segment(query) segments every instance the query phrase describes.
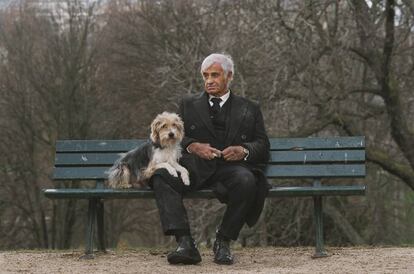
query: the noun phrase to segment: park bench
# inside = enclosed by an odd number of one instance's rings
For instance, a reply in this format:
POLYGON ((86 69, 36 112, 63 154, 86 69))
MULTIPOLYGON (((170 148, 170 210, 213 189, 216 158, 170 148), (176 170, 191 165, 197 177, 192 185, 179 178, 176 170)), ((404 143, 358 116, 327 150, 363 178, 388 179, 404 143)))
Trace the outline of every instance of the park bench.
MULTIPOLYGON (((268 197, 313 197, 314 203, 314 222, 316 234, 316 245, 313 257, 323 257, 327 256, 324 246, 323 237, 322 202, 323 196, 335 196, 364 195, 366 189, 365 185, 349 184, 335 184, 336 180, 329 180, 330 186, 320 180, 330 178, 360 178, 365 177, 365 137, 338 137, 318 138, 270 138, 271 156, 266 169, 267 178, 311 179, 313 183, 305 186, 301 184, 294 186, 274 186, 270 189, 268 197)), ((85 254, 81 258, 93 258, 95 224, 97 224, 97 246, 99 251, 105 251, 104 216, 104 201, 108 199, 141 199, 154 198, 154 192, 149 189, 111 189, 105 187, 106 172, 120 155, 139 145, 146 140, 59 140, 56 144, 56 153, 53 179, 58 181, 67 180, 72 180, 83 182, 92 180, 96 182, 95 188, 56 188, 43 190, 45 196, 52 199, 88 199, 89 203, 85 249, 85 254)), ((184 196, 188 198, 210 199, 215 197, 211 190, 201 190, 184 196)))

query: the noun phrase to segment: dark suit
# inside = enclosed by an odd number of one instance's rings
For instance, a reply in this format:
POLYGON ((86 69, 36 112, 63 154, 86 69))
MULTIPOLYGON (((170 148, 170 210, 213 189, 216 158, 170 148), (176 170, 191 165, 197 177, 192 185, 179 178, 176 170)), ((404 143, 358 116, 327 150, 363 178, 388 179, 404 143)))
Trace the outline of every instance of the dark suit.
MULTIPOLYGON (((262 172, 269 157, 269 141, 265 131, 262 115, 258 105, 242 97, 232 94, 226 103, 227 109, 225 120, 225 133, 219 138, 212 122, 207 92, 185 97, 180 104, 179 113, 184 122, 185 130, 185 137, 182 143, 183 151, 183 156, 180 162, 190 171, 191 187, 189 191, 205 188, 213 189, 219 200, 228 204, 227 210, 223 218, 222 229, 228 231, 224 233, 227 237, 235 240, 243 224, 247 223, 250 227, 256 223, 263 207, 264 199, 268 191, 268 184, 262 172), (221 149, 231 146, 243 146, 249 150, 249 155, 246 161, 228 162, 222 159, 204 160, 195 155, 186 152, 186 147, 193 142, 208 143, 213 147, 221 149)), ((168 219, 169 217, 164 216, 160 205, 171 204, 171 190, 163 189, 170 195, 164 197, 165 202, 159 201, 161 219, 168 219)), ((168 234, 167 227, 179 229, 186 228, 172 225, 168 220, 163 222, 164 231, 168 234)), ((167 186, 157 183, 160 188, 174 188, 177 192, 184 191, 176 184, 167 186)), ((178 223, 184 224, 189 221, 181 219, 178 223)), ((181 212, 182 202, 176 206, 181 212)), ((186 219, 185 211, 181 214, 186 219)))

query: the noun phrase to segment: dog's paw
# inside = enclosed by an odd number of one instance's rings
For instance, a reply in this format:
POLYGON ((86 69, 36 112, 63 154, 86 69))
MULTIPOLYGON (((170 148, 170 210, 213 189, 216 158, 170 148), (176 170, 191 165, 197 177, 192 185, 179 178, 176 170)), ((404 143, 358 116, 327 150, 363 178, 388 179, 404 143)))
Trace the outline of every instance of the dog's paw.
POLYGON ((109 187, 113 189, 127 189, 132 187, 132 185, 128 183, 121 183, 117 182, 119 183, 109 183, 108 186, 109 187))
POLYGON ((184 184, 185 185, 189 186, 190 184, 189 174, 187 170, 186 169, 182 169, 180 175, 182 180, 184 184))
POLYGON ((148 184, 147 180, 138 180, 133 183, 132 184, 132 188, 142 189, 143 188, 147 188, 148 184))
POLYGON ((181 175, 182 180, 184 184, 185 185, 189 186, 190 184, 190 180, 188 176, 189 175, 181 175))
POLYGON ((167 170, 171 176, 176 177, 178 177, 178 175, 177 171, 173 168, 168 168, 167 170))

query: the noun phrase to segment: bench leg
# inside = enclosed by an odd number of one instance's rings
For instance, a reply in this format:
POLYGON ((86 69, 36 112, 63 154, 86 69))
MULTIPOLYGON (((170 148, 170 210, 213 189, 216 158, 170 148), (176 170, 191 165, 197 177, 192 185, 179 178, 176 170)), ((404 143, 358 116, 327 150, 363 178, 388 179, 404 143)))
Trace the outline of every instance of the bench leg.
POLYGON ((315 253, 312 257, 312 258, 316 258, 327 257, 328 255, 326 252, 324 247, 323 232, 322 200, 322 196, 315 196, 314 198, 313 196, 314 202, 314 219, 315 223, 316 239, 316 246, 315 253))
POLYGON ((81 259, 93 259, 94 257, 93 251, 94 235, 95 225, 96 219, 97 203, 97 199, 89 199, 88 218, 87 225, 86 238, 86 242, 85 253, 84 255, 79 258, 81 259))
POLYGON ((97 218, 98 238, 98 250, 103 252, 106 253, 105 243, 104 224, 104 203, 100 198, 97 202, 97 218))

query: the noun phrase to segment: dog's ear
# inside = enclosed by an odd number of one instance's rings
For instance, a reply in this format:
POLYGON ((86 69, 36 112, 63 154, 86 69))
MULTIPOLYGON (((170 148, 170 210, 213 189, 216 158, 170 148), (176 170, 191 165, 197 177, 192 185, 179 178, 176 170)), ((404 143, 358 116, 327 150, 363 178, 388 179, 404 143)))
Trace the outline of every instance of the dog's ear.
POLYGON ((158 143, 159 141, 159 127, 161 123, 161 121, 157 119, 155 119, 151 124, 151 131, 150 138, 153 143, 158 143))
POLYGON ((150 138, 152 142, 156 144, 157 143, 159 143, 159 135, 157 133, 153 132, 151 132, 150 138))
POLYGON ((179 117, 181 116, 175 115, 177 116, 176 119, 176 124, 179 131, 183 131, 184 129, 184 124, 181 118, 179 117))

